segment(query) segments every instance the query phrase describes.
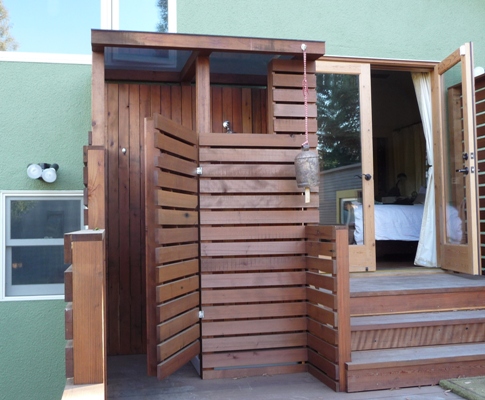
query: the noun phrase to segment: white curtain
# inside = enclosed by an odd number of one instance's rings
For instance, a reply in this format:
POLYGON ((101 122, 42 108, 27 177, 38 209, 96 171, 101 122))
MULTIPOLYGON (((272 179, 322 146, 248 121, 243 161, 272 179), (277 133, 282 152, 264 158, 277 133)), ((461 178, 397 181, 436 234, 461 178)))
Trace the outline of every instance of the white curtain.
POLYGON ((432 106, 431 101, 431 79, 429 73, 412 73, 412 77, 414 85, 421 117, 426 142, 427 158, 428 165, 431 165, 428 170, 427 185, 423 217, 420 233, 420 238, 414 263, 417 265, 428 267, 437 267, 436 241, 435 198, 433 160, 432 106))

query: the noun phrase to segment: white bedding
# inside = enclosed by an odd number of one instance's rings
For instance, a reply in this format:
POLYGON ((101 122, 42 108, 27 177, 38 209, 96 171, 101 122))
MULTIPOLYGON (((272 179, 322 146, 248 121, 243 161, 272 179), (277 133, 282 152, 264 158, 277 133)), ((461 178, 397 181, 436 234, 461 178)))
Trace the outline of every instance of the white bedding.
MULTIPOLYGON (((375 221, 375 240, 389 240, 418 241, 419 239, 421 226, 423 215, 424 205, 420 204, 408 205, 384 204, 376 204, 374 207, 375 221)), ((355 226, 354 238, 357 244, 363 244, 363 232, 362 205, 354 206, 355 226)))

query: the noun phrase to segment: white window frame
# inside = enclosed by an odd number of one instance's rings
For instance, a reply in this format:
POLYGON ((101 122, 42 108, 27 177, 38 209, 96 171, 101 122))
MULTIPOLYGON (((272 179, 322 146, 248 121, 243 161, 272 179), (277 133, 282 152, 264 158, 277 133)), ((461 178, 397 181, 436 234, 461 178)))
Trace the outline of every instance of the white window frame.
MULTIPOLYGON (((101 29, 116 30, 120 30, 119 23, 119 0, 100 0, 101 12, 101 29)), ((168 33, 177 33, 177 0, 168 0, 168 33)))
MULTIPOLYGON (((14 301, 37 300, 55 300, 64 299, 64 284, 56 284, 46 285, 46 287, 53 288, 63 292, 55 295, 50 294, 16 295, 7 295, 6 285, 8 281, 7 260, 7 245, 13 245, 8 242, 10 222, 11 215, 7 215, 7 203, 10 198, 22 197, 26 200, 33 199, 49 199, 68 198, 81 201, 80 214, 81 212, 81 224, 83 224, 83 192, 78 190, 60 191, 22 191, 18 190, 14 191, 6 190, 8 191, 0 191, 0 203, 1 225, 0 241, 2 258, 1 260, 0 283, 0 301, 14 301)), ((54 239, 60 243, 55 245, 63 245, 65 239, 54 239)), ((36 239, 36 244, 41 245, 40 241, 36 239)), ((18 239, 24 242, 29 239, 18 239)), ((48 240, 52 243, 53 238, 48 240)), ((15 243, 17 239, 11 241, 15 243)), ((83 225, 80 229, 85 228, 83 225)))
MULTIPOLYGON (((0 61, 27 62, 53 63, 74 64, 88 65, 92 63, 92 54, 68 54, 54 53, 32 52, 5 51, 0 53, 0 61)), ((101 29, 115 30, 119 30, 119 0, 100 0, 101 19, 100 24, 101 29)), ((177 33, 177 0, 168 0, 168 33, 177 33)))

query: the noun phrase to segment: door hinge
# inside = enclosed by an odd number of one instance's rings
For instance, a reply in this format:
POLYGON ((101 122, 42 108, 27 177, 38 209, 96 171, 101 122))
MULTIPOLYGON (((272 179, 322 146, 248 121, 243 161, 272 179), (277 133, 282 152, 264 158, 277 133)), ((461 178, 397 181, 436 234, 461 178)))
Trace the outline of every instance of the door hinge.
POLYGON ((196 174, 198 175, 202 175, 202 167, 197 167, 196 170, 196 174))
POLYGON ((204 317, 204 311, 203 310, 199 310, 199 319, 203 319, 204 317))

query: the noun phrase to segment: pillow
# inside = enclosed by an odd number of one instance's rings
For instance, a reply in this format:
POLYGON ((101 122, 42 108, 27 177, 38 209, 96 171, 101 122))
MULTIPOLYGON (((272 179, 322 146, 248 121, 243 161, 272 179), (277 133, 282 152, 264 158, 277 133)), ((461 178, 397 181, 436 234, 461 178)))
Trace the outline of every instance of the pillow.
POLYGON ((422 192, 418 193, 415 199, 414 200, 414 204, 424 204, 425 202, 425 193, 420 193, 422 192))

